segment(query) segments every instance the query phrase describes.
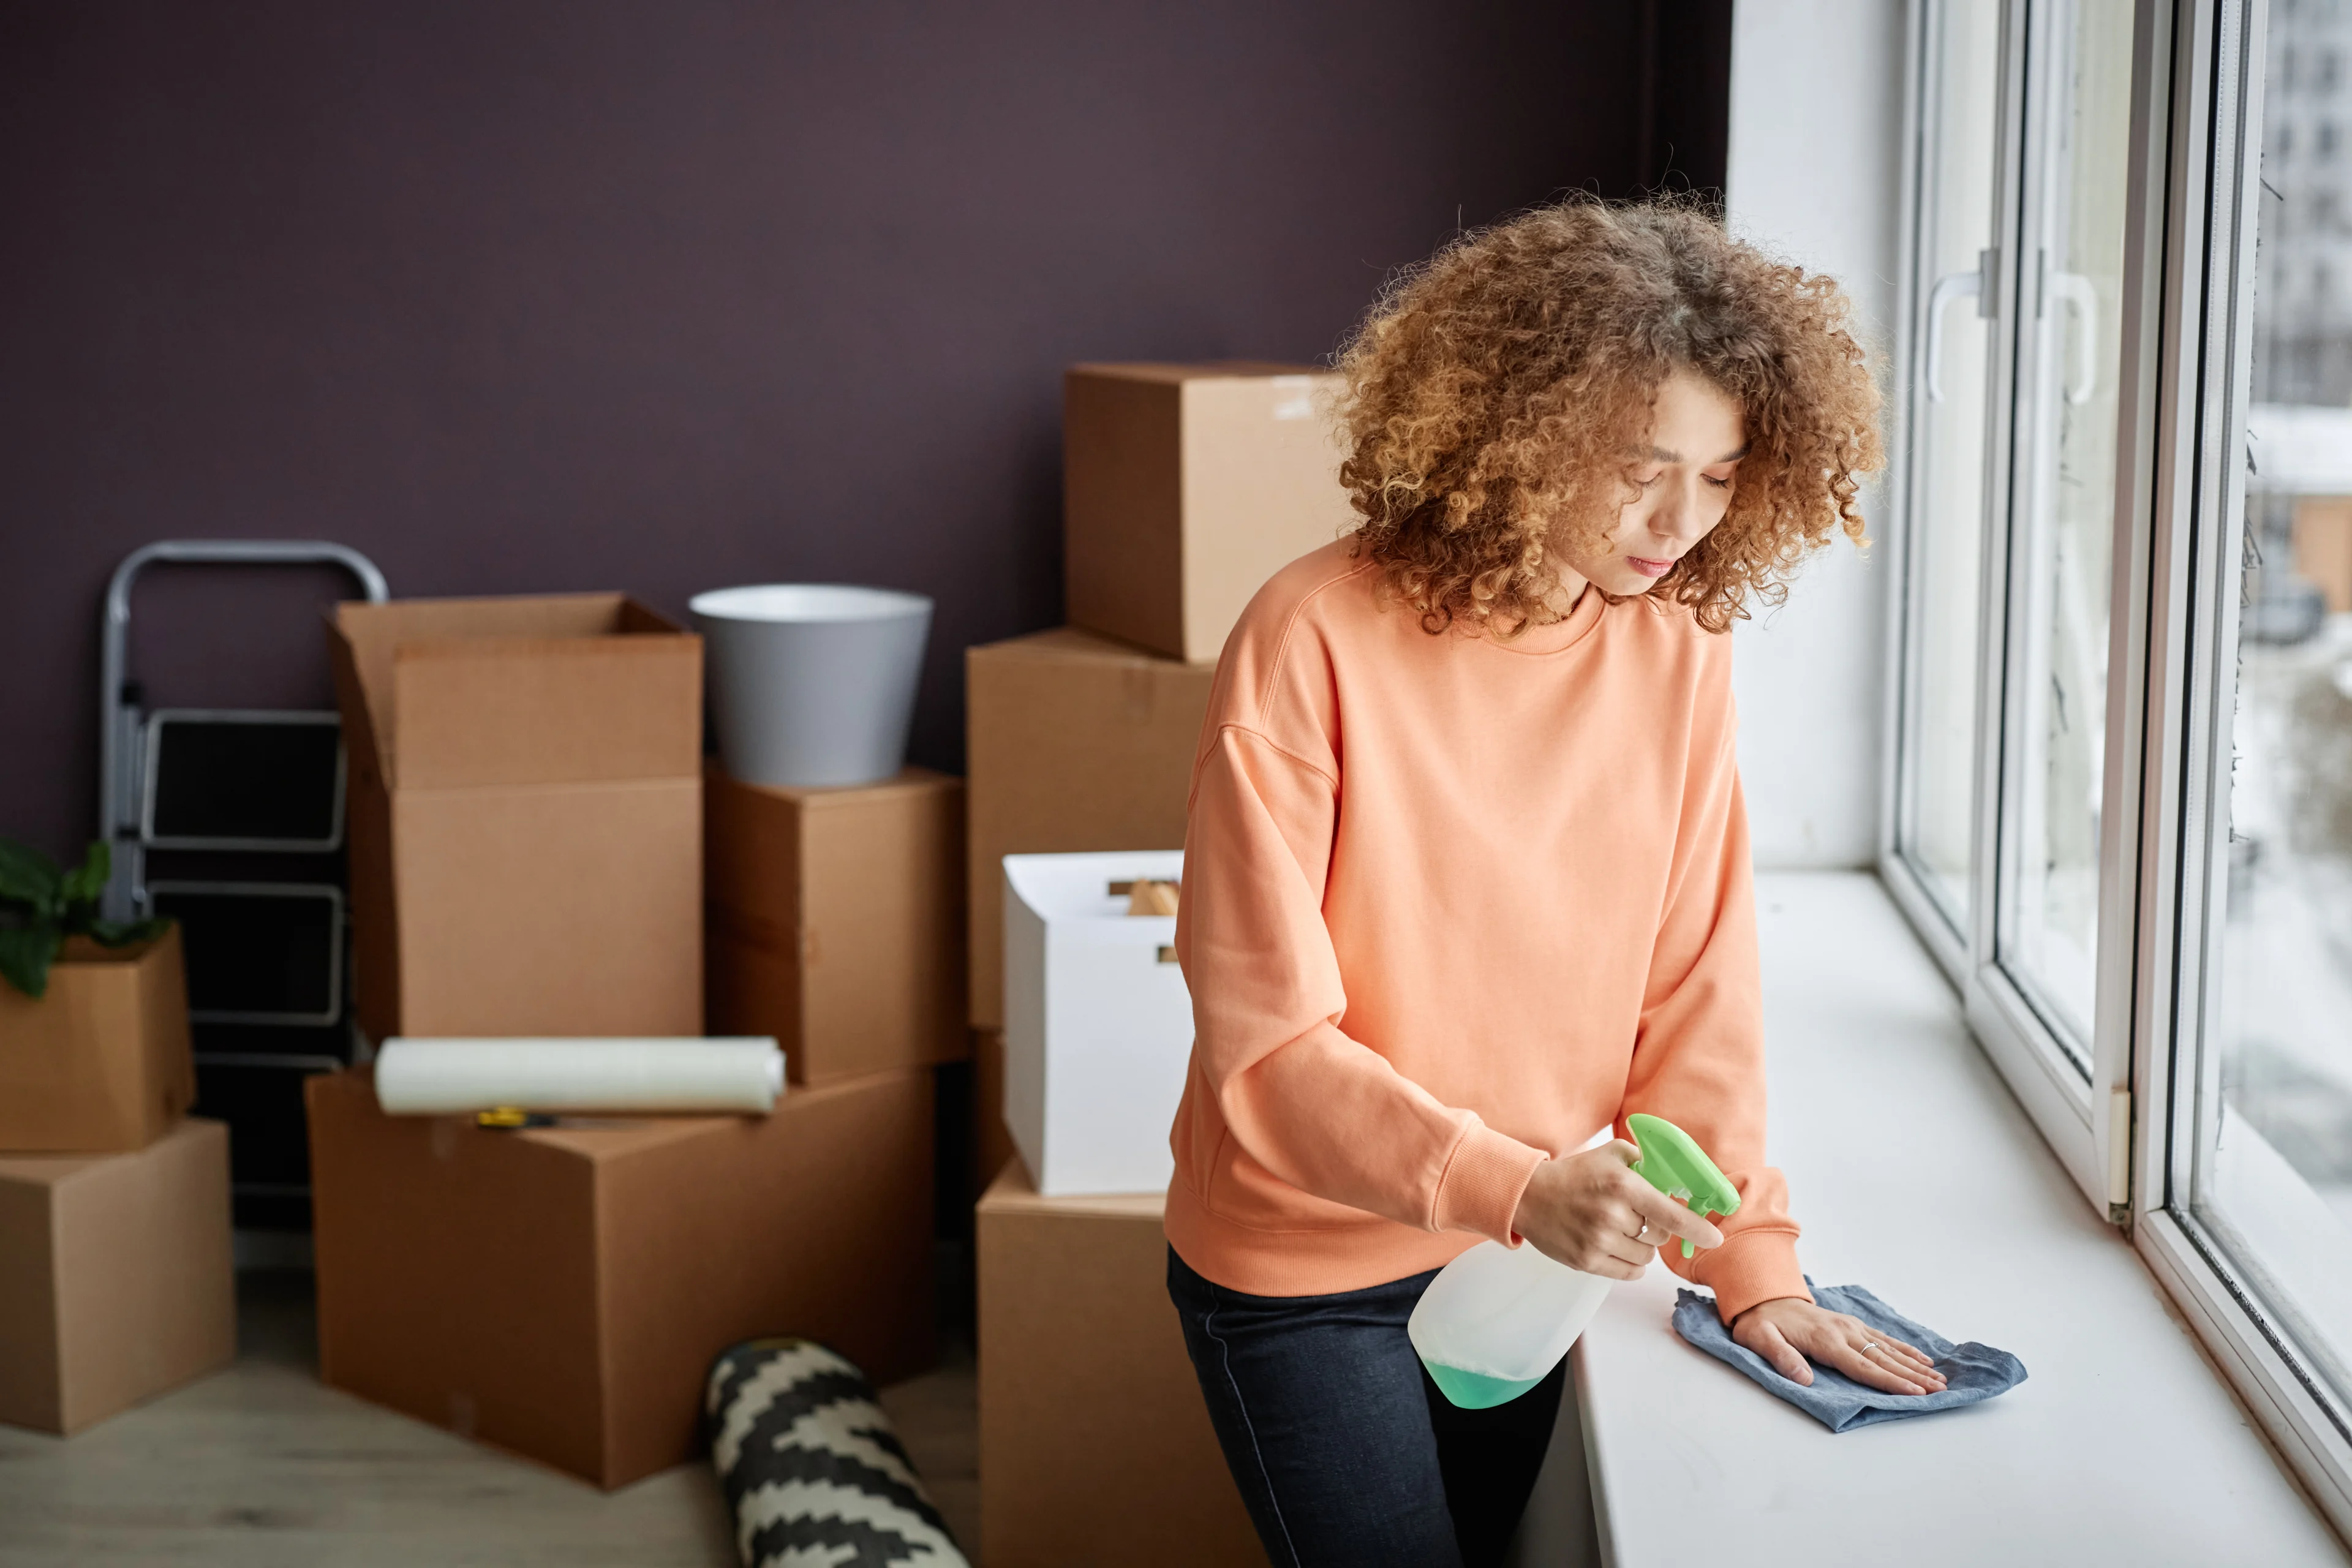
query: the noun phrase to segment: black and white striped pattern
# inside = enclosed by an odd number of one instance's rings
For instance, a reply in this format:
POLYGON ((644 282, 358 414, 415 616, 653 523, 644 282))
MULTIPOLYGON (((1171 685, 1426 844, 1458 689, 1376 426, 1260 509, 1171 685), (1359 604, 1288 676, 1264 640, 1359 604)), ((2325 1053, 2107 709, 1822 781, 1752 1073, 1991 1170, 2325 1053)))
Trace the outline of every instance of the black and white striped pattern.
POLYGON ((865 1376, 845 1358, 809 1340, 776 1339, 748 1342, 719 1355, 709 1376, 705 1409, 718 1475, 736 1521, 738 1547, 746 1568, 885 1568, 907 1563, 921 1568, 968 1568, 865 1376))

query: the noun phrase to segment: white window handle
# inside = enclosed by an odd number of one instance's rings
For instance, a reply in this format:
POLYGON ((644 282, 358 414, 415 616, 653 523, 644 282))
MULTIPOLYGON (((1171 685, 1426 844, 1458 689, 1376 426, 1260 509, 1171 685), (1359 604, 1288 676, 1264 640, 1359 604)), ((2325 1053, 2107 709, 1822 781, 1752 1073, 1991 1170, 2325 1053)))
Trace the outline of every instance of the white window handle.
POLYGON ((1941 382, 1943 349, 1942 320, 1945 308, 1959 299, 1972 297, 1978 299, 1978 317, 1988 318, 1985 282, 1992 268, 1993 251, 1981 251, 1977 269, 1951 273, 1939 278, 1932 288, 1926 310, 1927 349, 1924 377, 1928 400, 1937 403, 1946 401, 1941 382))
POLYGON ((2051 276, 2051 290, 2057 299, 2073 307, 2076 314, 2078 330, 2075 340, 2074 372, 2063 394, 2068 405, 2079 406, 2089 402, 2096 388, 2098 358, 2097 344, 2098 299, 2094 280, 2083 274, 2060 270, 2051 276))

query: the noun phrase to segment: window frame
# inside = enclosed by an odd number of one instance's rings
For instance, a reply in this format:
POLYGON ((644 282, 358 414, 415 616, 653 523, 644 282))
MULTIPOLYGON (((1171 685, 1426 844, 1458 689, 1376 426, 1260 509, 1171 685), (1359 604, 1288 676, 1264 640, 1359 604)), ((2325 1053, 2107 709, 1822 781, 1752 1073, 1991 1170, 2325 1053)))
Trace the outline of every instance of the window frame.
MULTIPOLYGON (((1941 10, 1975 0, 1914 0, 1908 8, 1896 430, 1890 492, 1899 500, 1893 536, 1894 624, 1899 654, 1887 711, 1889 745, 1879 853, 1880 876, 1960 994, 1968 1023, 2071 1176, 2104 1213, 2125 1197, 2113 1150, 2127 1141, 2114 1114, 2094 1115, 2126 1077, 2127 1053, 2095 1025, 2089 1039, 2069 1040, 2032 995, 2031 980, 2011 973, 1999 948, 2003 909, 2018 881, 2017 838, 2009 816, 2025 785, 2016 733, 2025 709, 2021 646, 2032 594, 2024 571, 2032 523, 2022 423, 2032 416, 2020 389, 2033 350, 2024 262, 2042 239, 2032 210, 2040 192, 2031 162, 2050 141, 2048 106, 2060 100, 2056 85, 2038 78, 2049 4, 2003 0, 1994 201, 1984 495, 1975 725, 1976 778, 1969 909, 1962 927, 1909 853, 1916 711, 1920 702, 1917 638, 1924 584, 1904 525, 1916 513, 1921 470, 1914 453, 1930 290, 1923 275, 1930 102, 1937 88, 1932 47, 1941 10)), ((2117 841, 2111 807, 2102 816, 2097 906, 2106 931, 2117 841)), ((2108 701, 2106 754, 2114 757, 2116 702, 2108 701)), ((2109 667, 2112 689, 2116 625, 2111 606, 2109 667)), ((2107 943, 2099 944, 2102 994, 2107 943)), ((2119 463, 2132 448, 2119 438, 2119 463)))
MULTIPOLYGON (((1886 490, 1899 517, 1885 543, 1896 598, 1891 623, 1901 653, 1889 686, 1885 724, 1891 742, 1883 779, 1878 859, 1882 879, 1934 958, 1957 988, 1964 986, 1974 937, 1969 926, 1979 891, 1972 885, 1969 911, 1950 909, 1926 870, 1912 860, 1906 837, 1915 820, 1916 783, 1909 753, 1915 742, 1914 715, 1923 703, 1915 640, 1925 587, 1913 565, 1908 522, 1921 509, 1922 468, 1913 452, 1913 434, 1920 420, 1920 362, 1932 324, 1922 321, 1933 291, 1921 286, 1927 205, 1927 142, 1938 92, 1930 49, 1937 12, 1968 0, 1914 0, 1906 6, 1899 280, 1895 420, 1900 438, 1891 443, 1886 490)), ((1986 377, 1989 392, 2006 382, 2001 302, 1995 300, 1986 377)), ((1988 407, 1986 495, 1992 494, 1991 477, 2007 466, 1998 458, 2001 424, 1988 407)), ((1993 553, 1989 536, 1979 571, 1979 626, 1993 597, 1993 553)), ((1980 656, 1972 752, 1984 755, 1987 725, 1980 656)), ((1969 863, 1972 881, 1982 863, 1982 785, 1979 778, 1969 863)), ((2003 189, 2009 148, 1996 154, 1995 190, 2003 189)), ((2011 55, 2005 34, 1999 51, 2005 84, 2011 55)), ((1996 122, 2007 129, 2008 116, 1996 110, 1996 122)), ((1993 281, 2002 274, 1996 258, 1993 281)))
POLYGON ((2201 1138, 2198 1100, 2218 1093, 2217 1059, 2205 1047, 2214 1016, 2227 849, 2226 777, 2231 752, 2242 556, 2246 521, 2245 446, 2259 216, 2247 194, 2259 188, 2267 5, 2264 0, 2143 0, 2142 10, 2171 11, 2169 157, 2158 163, 2156 136, 2134 138, 2158 222, 2143 219, 2133 237, 2153 258, 2147 328, 2159 344, 2148 412, 2157 479, 2136 585, 2144 632, 2133 670, 2141 698, 2137 777, 2118 782, 2137 786, 2135 982, 2121 995, 2137 1047, 2130 1219, 2133 1241, 2263 1428, 2339 1531, 2352 1535, 2352 1406, 2319 1375, 2263 1300, 2261 1288, 2191 1208, 2201 1138))
POLYGON ((1959 930, 1906 847, 1921 595, 1906 536, 1917 502, 1908 431, 1918 395, 1927 132, 1937 7, 1969 0, 1912 0, 1908 18, 1902 283, 1893 474, 1893 626, 1899 662, 1889 689, 1879 866, 1882 879, 1959 993, 1971 1031, 2089 1201, 2126 1233, 2250 1410, 2339 1533, 2352 1539, 2352 1400, 2316 1373, 2219 1237, 2191 1210, 2200 1132, 2198 1097, 2218 1093, 2215 1054, 2204 1048, 2218 986, 2241 556, 2247 518, 2244 460, 2258 211, 2241 193, 2258 190, 2268 0, 2136 0, 2119 343, 2116 452, 2093 1022, 2083 1057, 2074 1058, 1998 954, 1997 938, 2017 826, 2020 622, 2025 517, 2020 421, 2031 416, 2020 367, 2030 350, 2020 261, 2040 242, 2028 217, 2042 113, 2055 98, 2028 56, 2053 0, 2004 0, 1995 239, 2000 247, 1990 420, 1984 564, 1976 733, 1978 793, 1968 925, 1959 930))

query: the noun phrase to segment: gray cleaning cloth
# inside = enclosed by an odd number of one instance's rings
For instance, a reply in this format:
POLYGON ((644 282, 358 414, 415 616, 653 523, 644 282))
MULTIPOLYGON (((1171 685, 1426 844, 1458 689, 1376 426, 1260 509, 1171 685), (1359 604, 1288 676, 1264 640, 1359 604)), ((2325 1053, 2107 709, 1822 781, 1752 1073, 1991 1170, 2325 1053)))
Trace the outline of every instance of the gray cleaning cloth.
POLYGON ((1976 1342, 1956 1344, 1893 1311, 1867 1290, 1856 1286, 1822 1288, 1806 1280, 1820 1306, 1857 1318, 1873 1329, 1909 1343, 1929 1356, 1948 1384, 1943 1391, 1922 1395, 1894 1394, 1870 1388, 1816 1363, 1811 1386, 1797 1384, 1772 1368, 1763 1358, 1738 1344, 1721 1321, 1712 1300, 1688 1289, 1680 1289, 1674 1315, 1675 1328, 1685 1341, 1738 1370, 1769 1391, 1818 1418, 1833 1432, 1972 1405, 2001 1394, 2026 1378, 2025 1367, 2011 1353, 1976 1342))

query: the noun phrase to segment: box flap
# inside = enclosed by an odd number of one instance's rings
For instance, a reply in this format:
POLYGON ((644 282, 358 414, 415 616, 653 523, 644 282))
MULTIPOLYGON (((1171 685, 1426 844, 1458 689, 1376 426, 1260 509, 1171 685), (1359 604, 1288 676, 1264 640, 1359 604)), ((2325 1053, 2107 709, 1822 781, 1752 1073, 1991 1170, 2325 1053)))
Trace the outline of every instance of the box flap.
POLYGON ((338 606, 336 661, 355 690, 346 718, 359 718, 353 761, 377 769, 389 786, 418 788, 696 776, 700 764, 701 641, 647 608, 615 594, 537 598, 424 601, 338 606))
POLYGON ((401 788, 684 778, 698 781, 701 758, 701 645, 692 636, 633 634, 564 639, 473 638, 401 644, 394 651, 393 718, 401 788))
POLYGON ((366 635, 342 624, 339 614, 324 617, 330 665, 341 723, 341 734, 347 759, 347 789, 355 794, 363 780, 373 780, 387 788, 390 782, 385 755, 388 746, 378 740, 383 718, 373 710, 360 668, 362 656, 361 645, 366 635))

